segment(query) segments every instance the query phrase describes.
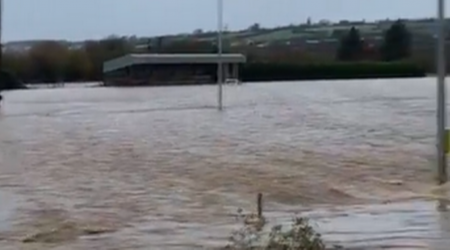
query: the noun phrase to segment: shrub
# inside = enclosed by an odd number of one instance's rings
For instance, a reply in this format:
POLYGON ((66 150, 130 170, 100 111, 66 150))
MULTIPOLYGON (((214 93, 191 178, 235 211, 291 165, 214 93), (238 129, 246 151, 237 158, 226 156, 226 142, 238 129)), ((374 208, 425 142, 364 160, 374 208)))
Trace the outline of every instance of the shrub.
POLYGON ((384 63, 374 62, 358 62, 356 63, 338 63, 316 64, 271 63, 250 63, 243 66, 241 72, 242 80, 247 82, 260 81, 276 81, 299 80, 314 80, 337 79, 382 78, 409 77, 422 77, 426 76, 425 70, 416 64, 405 62, 384 63))
MULTIPOLYGON (((230 250, 322 250, 326 249, 325 245, 320 235, 315 231, 306 218, 297 217, 293 219, 292 223, 286 230, 281 224, 272 228, 268 234, 263 231, 265 224, 257 223, 245 223, 242 228, 234 232, 230 238, 230 244, 224 248, 230 250)), ((244 219, 244 223, 249 218, 254 218, 254 215, 244 216, 240 213, 239 217, 244 219)))

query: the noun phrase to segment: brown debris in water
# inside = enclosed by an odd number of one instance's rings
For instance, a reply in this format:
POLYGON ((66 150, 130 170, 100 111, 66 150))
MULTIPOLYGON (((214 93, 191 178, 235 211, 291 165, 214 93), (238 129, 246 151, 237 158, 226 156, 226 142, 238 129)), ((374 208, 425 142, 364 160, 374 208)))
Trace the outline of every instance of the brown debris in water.
POLYGON ((115 232, 114 228, 99 221, 94 220, 87 223, 78 222, 70 218, 63 211, 57 210, 51 210, 53 213, 49 211, 40 211, 36 213, 41 215, 36 217, 35 217, 31 223, 25 223, 25 227, 30 227, 32 232, 20 240, 23 243, 34 243, 55 244, 73 241, 82 236, 86 236, 110 233, 115 232))
POLYGON ((106 228, 96 227, 79 227, 76 223, 70 222, 66 222, 52 229, 45 229, 39 232, 30 235, 26 237, 21 241, 24 243, 59 243, 76 240, 79 237, 83 236, 104 234, 113 232, 114 230, 106 228))

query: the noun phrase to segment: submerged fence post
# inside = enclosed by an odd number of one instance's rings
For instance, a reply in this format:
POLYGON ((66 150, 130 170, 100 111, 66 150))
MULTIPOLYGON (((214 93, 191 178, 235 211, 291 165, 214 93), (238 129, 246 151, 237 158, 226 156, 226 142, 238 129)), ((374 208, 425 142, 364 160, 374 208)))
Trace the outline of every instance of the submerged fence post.
POLYGON ((257 215, 259 219, 263 218, 262 212, 263 210, 263 200, 262 193, 258 193, 257 198, 257 215))

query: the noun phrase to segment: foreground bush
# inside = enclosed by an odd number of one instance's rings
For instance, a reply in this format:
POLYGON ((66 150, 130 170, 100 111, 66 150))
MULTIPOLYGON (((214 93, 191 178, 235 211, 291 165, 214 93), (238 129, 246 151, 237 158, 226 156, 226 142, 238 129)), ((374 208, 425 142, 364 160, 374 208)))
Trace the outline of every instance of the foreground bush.
POLYGON ((257 223, 248 223, 248 219, 243 221, 247 221, 241 229, 233 233, 230 239, 230 244, 224 249, 231 250, 322 250, 326 249, 325 245, 320 235, 310 225, 307 219, 303 218, 294 218, 290 226, 286 229, 281 225, 273 227, 269 233, 264 233, 264 223, 260 223, 256 220, 257 223))

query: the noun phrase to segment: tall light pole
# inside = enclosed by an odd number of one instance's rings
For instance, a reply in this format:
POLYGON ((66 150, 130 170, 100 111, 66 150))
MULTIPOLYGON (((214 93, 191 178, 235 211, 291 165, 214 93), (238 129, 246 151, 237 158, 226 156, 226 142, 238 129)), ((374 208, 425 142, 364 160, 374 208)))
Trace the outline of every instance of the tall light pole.
POLYGON ((446 89, 445 82, 446 72, 445 47, 446 40, 445 17, 445 0, 438 0, 438 28, 437 51, 437 71, 438 75, 437 82, 437 148, 438 180, 438 184, 443 184, 447 182, 447 160, 446 151, 447 146, 446 117, 446 89))
POLYGON ((223 108, 223 61, 222 63, 223 48, 223 0, 217 0, 217 16, 218 20, 217 43, 217 49, 218 49, 217 53, 218 61, 217 69, 218 89, 218 109, 221 111, 223 108))
POLYGON ((3 68, 3 62, 2 64, 3 58, 3 39, 2 41, 3 35, 2 37, 3 31, 3 0, 0 0, 0 72, 3 68))

